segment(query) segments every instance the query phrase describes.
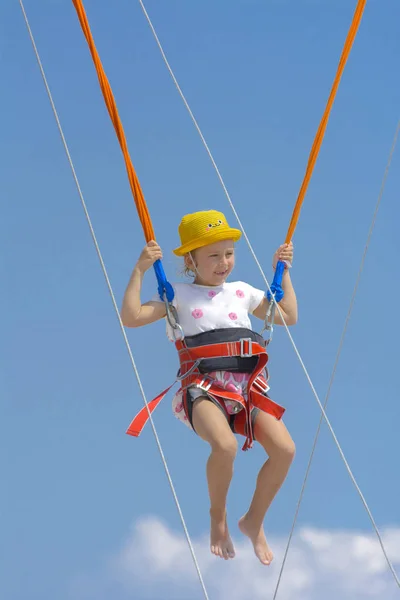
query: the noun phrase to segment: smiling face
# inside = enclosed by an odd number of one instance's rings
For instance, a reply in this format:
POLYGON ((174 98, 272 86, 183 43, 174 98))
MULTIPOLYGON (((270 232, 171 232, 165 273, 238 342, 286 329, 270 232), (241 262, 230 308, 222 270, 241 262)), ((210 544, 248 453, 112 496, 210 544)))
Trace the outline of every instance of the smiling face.
POLYGON ((185 260, 186 266, 195 271, 196 275, 194 283, 201 285, 212 286, 217 286, 222 284, 233 270, 235 262, 234 251, 234 244, 233 240, 223 240, 218 242, 199 248, 191 252, 191 256, 186 254, 185 260))
POLYGON ((209 231, 213 229, 214 228, 221 227, 219 226, 224 225, 224 222, 220 219, 217 220, 212 222, 210 222, 207 226, 207 231, 209 231))

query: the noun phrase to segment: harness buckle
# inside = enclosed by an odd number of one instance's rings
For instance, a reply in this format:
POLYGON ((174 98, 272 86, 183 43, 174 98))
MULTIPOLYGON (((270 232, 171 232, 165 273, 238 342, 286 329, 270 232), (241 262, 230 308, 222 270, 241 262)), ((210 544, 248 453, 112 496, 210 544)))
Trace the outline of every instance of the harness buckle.
POLYGON ((240 341, 240 357, 244 358, 253 356, 252 348, 252 344, 253 342, 251 338, 241 338, 240 341), (246 351, 245 344, 248 344, 248 351, 246 351))
POLYGON ((253 385, 257 387, 265 396, 271 387, 260 378, 258 376, 253 383, 253 385))
POLYGON ((197 384, 197 387, 201 389, 206 392, 208 392, 212 385, 213 381, 209 377, 205 376, 200 383, 197 384))

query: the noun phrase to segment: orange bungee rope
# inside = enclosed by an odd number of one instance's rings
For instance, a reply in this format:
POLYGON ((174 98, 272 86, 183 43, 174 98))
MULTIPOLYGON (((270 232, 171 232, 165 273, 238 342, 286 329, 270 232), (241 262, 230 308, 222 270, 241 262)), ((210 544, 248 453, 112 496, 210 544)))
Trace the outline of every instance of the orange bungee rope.
MULTIPOLYGON (((285 241, 285 243, 290 243, 297 225, 304 200, 320 150, 341 78, 357 33, 363 14, 366 4, 366 0, 358 0, 357 6, 352 21, 342 52, 331 91, 310 152, 306 170, 294 208, 285 241)), ((276 306, 275 302, 280 302, 284 296, 284 292, 281 284, 286 265, 280 260, 277 265, 271 285, 267 295, 270 302, 270 307, 268 312, 267 319, 272 315, 272 322, 276 306)), ((272 326, 267 324, 267 329, 272 330, 272 326)))
POLYGON ((285 242, 289 243, 292 239, 300 214, 301 209, 323 140, 332 108, 336 95, 343 72, 348 59, 363 15, 367 0, 358 0, 357 6, 352 21, 343 49, 335 77, 326 106, 325 110, 320 123, 311 149, 305 174, 297 199, 287 233, 285 242))
MULTIPOLYGON (((142 225, 146 241, 155 240, 155 236, 148 208, 130 157, 126 139, 113 94, 95 45, 83 4, 81 0, 72 0, 89 47, 97 73, 100 85, 107 108, 119 141, 124 158, 130 184, 140 221, 142 225)), ((291 241, 299 219, 300 213, 319 153, 326 130, 332 108, 344 69, 350 54, 357 33, 359 28, 367 0, 358 0, 353 18, 342 52, 331 91, 310 152, 306 170, 294 208, 285 241, 287 244, 291 241)), ((161 298, 167 297, 170 303, 173 298, 173 291, 165 276, 161 262, 156 261, 155 268, 161 298)), ((271 287, 272 294, 268 292, 269 300, 274 296, 278 303, 283 296, 281 283, 285 265, 279 261, 271 287)))
MULTIPOLYGON (((127 143, 126 138, 113 93, 96 48, 83 4, 81 0, 72 0, 74 5, 94 63, 97 73, 99 82, 108 112, 112 122, 121 148, 125 163, 129 181, 139 218, 142 226, 146 242, 156 239, 149 211, 137 176, 130 156, 127 143)), ((158 283, 158 289, 160 297, 168 303, 172 302, 174 295, 173 289, 166 277, 161 261, 159 259, 154 265, 154 269, 158 283)))
POLYGON ((146 242, 156 239, 151 219, 145 199, 137 176, 130 157, 126 138, 113 93, 96 48, 83 4, 81 0, 72 0, 74 5, 94 63, 97 73, 99 82, 109 114, 115 130, 124 158, 129 181, 140 221, 141 222, 146 242))

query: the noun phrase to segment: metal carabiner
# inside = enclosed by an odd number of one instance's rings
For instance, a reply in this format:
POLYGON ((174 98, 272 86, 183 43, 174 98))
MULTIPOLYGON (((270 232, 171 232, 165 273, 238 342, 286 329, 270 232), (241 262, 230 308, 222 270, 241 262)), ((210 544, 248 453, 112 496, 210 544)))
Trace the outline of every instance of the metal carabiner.
POLYGON ((263 328, 260 333, 262 335, 265 331, 269 331, 269 336, 266 340, 266 346, 272 341, 273 333, 273 326, 275 317, 276 309, 275 297, 272 295, 266 314, 263 328), (270 318, 270 323, 269 321, 270 318))
POLYGON ((169 324, 172 330, 175 341, 182 340, 185 338, 183 330, 178 321, 178 317, 176 309, 172 303, 168 302, 166 296, 164 296, 164 301, 166 308, 166 317, 169 324), (180 337, 177 336, 175 332, 179 331, 180 337))

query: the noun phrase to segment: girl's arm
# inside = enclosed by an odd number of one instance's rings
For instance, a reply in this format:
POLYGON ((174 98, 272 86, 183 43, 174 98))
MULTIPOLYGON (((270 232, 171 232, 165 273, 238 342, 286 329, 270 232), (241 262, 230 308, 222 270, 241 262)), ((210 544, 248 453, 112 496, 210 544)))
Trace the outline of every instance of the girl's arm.
POLYGON ((141 303, 140 295, 144 273, 153 265, 155 261, 162 258, 162 253, 160 248, 156 242, 150 241, 145 247, 140 256, 134 268, 124 296, 121 311, 121 318, 125 327, 140 327, 154 322, 166 316, 165 304, 161 302, 151 302, 141 303))
MULTIPOLYGON (((282 280, 282 288, 284 292, 284 297, 278 304, 283 316, 285 322, 288 326, 296 324, 298 318, 297 301, 295 292, 293 287, 288 269, 285 269, 282 280)), ((274 255, 273 264, 275 269, 278 260, 288 261, 292 264, 293 256, 293 246, 291 242, 290 244, 281 246, 274 255)), ((256 317, 264 320, 266 316, 269 305, 270 304, 266 296, 253 313, 256 317)), ((283 322, 278 311, 275 312, 274 324, 283 325, 283 322)))

